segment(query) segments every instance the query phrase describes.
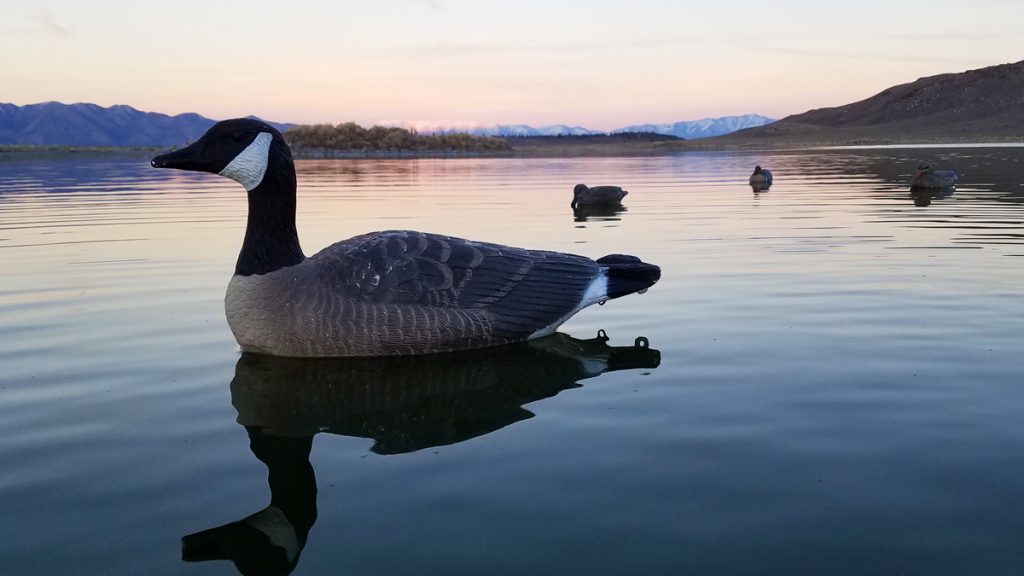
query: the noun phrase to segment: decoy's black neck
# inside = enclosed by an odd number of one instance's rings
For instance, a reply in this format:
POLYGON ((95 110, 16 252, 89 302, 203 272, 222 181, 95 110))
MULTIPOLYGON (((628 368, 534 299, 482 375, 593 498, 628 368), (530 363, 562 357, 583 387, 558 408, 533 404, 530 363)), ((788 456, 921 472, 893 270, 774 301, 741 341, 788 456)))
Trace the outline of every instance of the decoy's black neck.
POLYGON ((286 145, 275 144, 270 147, 267 168, 262 182, 248 193, 248 221, 244 240, 236 265, 235 274, 244 276, 267 273, 288 266, 295 265, 305 259, 299 243, 295 220, 296 214, 296 174, 290 151, 286 145))

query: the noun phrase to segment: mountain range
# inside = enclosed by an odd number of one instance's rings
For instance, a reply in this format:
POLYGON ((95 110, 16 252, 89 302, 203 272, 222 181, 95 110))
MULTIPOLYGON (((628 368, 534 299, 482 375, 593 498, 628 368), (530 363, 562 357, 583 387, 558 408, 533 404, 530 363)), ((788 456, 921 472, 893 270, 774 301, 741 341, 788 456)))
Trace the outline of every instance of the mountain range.
POLYGON ((687 139, 697 139, 718 136, 746 128, 764 125, 775 121, 774 119, 756 114, 738 115, 662 124, 646 124, 632 125, 612 130, 608 132, 561 124, 536 127, 525 125, 499 125, 469 128, 434 128, 430 132, 467 132, 476 136, 524 137, 547 136, 585 136, 627 133, 649 133, 666 135, 687 139))
POLYGON ((945 141, 1020 141, 1024 136, 1024 61, 961 72, 924 77, 913 82, 893 86, 869 98, 843 106, 816 109, 784 118, 769 125, 737 131, 710 141, 709 145, 733 146, 742 145, 923 143, 945 141))
MULTIPOLYGON (((56 101, 22 106, 0 102, 0 144, 33 145, 37 146, 162 147, 178 146, 199 138, 216 121, 193 113, 186 113, 173 116, 159 113, 140 111, 130 106, 120 105, 105 107, 86 103, 64 104, 56 101)), ((280 130, 285 131, 292 124, 270 123, 280 130)))
MULTIPOLYGON (((0 144, 45 146, 118 147, 168 147, 181 145, 196 140, 216 121, 192 112, 171 116, 159 113, 141 111, 125 104, 106 108, 87 103, 63 104, 56 101, 22 106, 0 102, 0 144)), ((617 129, 610 133, 643 132, 662 134, 690 139, 718 135, 749 126, 761 125, 772 120, 752 114, 669 124, 648 124, 617 129)), ((434 127, 429 132, 465 132, 481 136, 526 137, 567 135, 578 136, 603 135, 607 132, 560 124, 537 127, 526 125, 499 125, 471 128, 454 128, 434 127)), ((283 133, 294 124, 270 122, 283 133)))
MULTIPOLYGON (((935 75, 892 87, 866 99, 842 106, 816 109, 776 121, 754 114, 666 124, 646 124, 623 127, 610 133, 637 132, 662 134, 689 139, 702 138, 700 147, 908 143, 966 141, 1022 141, 1024 133, 1024 61, 955 73, 935 75)), ((196 139, 215 121, 196 114, 169 115, 140 111, 124 105, 105 108, 92 104, 65 104, 51 102, 21 106, 0 103, 0 144, 75 146, 177 146, 196 139)), ((501 125, 467 130, 473 134, 506 136, 599 135, 606 133, 575 126, 555 125, 536 128, 525 125, 501 125)), ((279 123, 274 125, 283 131, 293 125, 279 123)), ((468 131, 435 128, 431 131, 468 131)))
POLYGON ((758 114, 708 118, 692 121, 684 121, 671 124, 647 124, 633 125, 611 131, 612 133, 635 132, 643 132, 669 135, 690 140, 717 136, 730 133, 747 128, 761 126, 775 122, 775 120, 758 114))

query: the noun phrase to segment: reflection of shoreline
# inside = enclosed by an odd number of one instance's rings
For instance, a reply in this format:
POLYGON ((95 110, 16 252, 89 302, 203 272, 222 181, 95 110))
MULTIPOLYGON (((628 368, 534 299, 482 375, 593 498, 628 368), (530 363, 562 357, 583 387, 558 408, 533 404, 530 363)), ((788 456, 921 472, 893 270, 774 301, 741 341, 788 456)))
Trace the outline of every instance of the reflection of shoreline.
MULTIPOLYGON (((853 139, 846 142, 827 141, 731 142, 717 142, 715 137, 695 140, 670 140, 653 142, 583 143, 553 142, 549 144, 514 144, 511 151, 491 153, 469 152, 429 152, 407 151, 375 152, 351 151, 295 151, 295 160, 463 158, 505 158, 509 157, 538 158, 549 157, 664 156, 687 152, 801 151, 812 152, 872 150, 995 148, 1022 148, 1024 143, 1019 140, 1005 140, 952 142, 948 141, 910 141, 903 143, 892 143, 890 139, 881 139, 875 142, 853 139)), ((78 147, 2 145, 0 149, 0 161, 35 160, 65 160, 71 158, 147 158, 157 152, 169 150, 165 147, 78 147)))
POLYGON ((469 440, 535 416, 523 405, 554 396, 563 390, 581 387, 578 381, 616 370, 654 368, 660 364, 660 352, 649 347, 646 338, 637 338, 633 346, 609 346, 602 330, 595 339, 580 340, 561 333, 530 342, 467 352, 405 357, 315 360, 280 358, 245 353, 239 358, 231 385, 232 402, 238 413, 237 421, 247 429, 252 453, 267 466, 271 497, 269 506, 240 520, 182 537, 182 559, 188 561, 231 560, 241 574, 288 574, 294 570, 317 516, 317 487, 315 473, 309 459, 314 436, 321 432, 373 439, 372 451, 381 454, 400 454, 469 440))
POLYGON ((37 160, 97 159, 106 159, 110 158, 121 159, 148 158, 155 152, 162 151, 163 147, 76 147, 54 146, 15 146, 0 146, 0 161, 37 160))

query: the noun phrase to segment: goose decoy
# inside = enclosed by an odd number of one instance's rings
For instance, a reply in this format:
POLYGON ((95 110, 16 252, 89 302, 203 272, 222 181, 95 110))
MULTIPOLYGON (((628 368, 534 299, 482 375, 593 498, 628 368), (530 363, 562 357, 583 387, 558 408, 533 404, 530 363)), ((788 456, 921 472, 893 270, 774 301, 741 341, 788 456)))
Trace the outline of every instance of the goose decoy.
POLYGON ((759 165, 757 165, 754 170, 749 179, 749 185, 755 188, 755 191, 760 191, 769 188, 772 183, 772 175, 771 171, 764 169, 759 165))
POLYGON ((951 170, 935 170, 927 163, 920 163, 912 175, 911 184, 912 189, 950 188, 955 186, 958 178, 956 172, 951 170))
POLYGON ((248 194, 248 218, 244 241, 224 300, 228 324, 243 351, 292 357, 392 356, 474 349, 546 336, 584 307, 648 289, 660 278, 660 268, 633 256, 614 254, 598 259, 548 251, 530 250, 407 230, 373 232, 338 242, 307 258, 301 250, 296 228, 296 174, 290 149, 278 130, 255 118, 219 121, 192 145, 154 158, 151 166, 213 173, 239 181, 248 194))
POLYGON ((620 206, 622 199, 629 193, 618 186, 599 186, 589 187, 583 183, 575 185, 573 193, 573 199, 570 206, 574 209, 580 206, 620 206))

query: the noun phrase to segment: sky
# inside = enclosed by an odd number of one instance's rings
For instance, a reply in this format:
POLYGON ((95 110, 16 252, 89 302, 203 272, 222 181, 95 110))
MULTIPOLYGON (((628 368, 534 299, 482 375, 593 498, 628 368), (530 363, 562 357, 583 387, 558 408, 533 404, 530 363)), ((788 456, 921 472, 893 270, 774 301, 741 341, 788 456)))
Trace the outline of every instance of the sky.
POLYGON ((500 0, 201 0, 128 1, 111 0, 0 1, 0 101, 22 105, 47 101, 127 104, 142 110, 174 114, 192 111, 216 119, 254 114, 269 120, 302 123, 407 123, 415 125, 570 124, 603 131, 639 123, 662 123, 755 112, 777 118, 815 108, 841 105, 866 98, 888 87, 937 74, 1024 60, 1024 0, 862 0, 858 2, 717 0, 500 0))

